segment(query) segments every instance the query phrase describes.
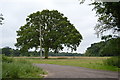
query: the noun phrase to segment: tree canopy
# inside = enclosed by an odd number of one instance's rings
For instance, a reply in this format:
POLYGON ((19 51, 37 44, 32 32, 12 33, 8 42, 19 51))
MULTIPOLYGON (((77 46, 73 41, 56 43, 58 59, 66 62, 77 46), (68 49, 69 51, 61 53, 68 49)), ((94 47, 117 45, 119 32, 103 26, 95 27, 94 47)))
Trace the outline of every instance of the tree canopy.
POLYGON ((95 29, 97 34, 102 34, 102 33, 107 31, 112 30, 113 33, 118 33, 120 30, 120 9, 119 11, 120 6, 120 2, 95 2, 90 5, 94 5, 93 11, 94 10, 96 10, 96 13, 98 17, 98 23, 96 25, 95 29))
POLYGON ((63 50, 63 49, 65 46, 69 48, 71 48, 72 52, 74 50, 76 50, 80 43, 82 39, 82 38, 81 34, 77 31, 73 24, 71 24, 69 20, 61 13, 56 10, 50 10, 52 11, 46 10, 44 10, 40 12, 39 11, 35 13, 29 15, 26 20, 26 24, 25 25, 20 27, 20 28, 17 32, 17 37, 18 35, 17 42, 15 45, 16 46, 22 50, 24 51, 34 48, 37 50, 40 48, 40 37, 42 41, 42 50, 43 50, 45 54, 45 58, 48 58, 48 53, 51 49, 52 50, 56 52, 60 51, 58 50, 63 50), (41 37, 40 34, 40 26, 41 28, 41 37))
POLYGON ((91 46, 87 48, 85 55, 88 56, 120 56, 120 48, 119 50, 120 45, 117 43, 120 43, 120 38, 114 38, 110 39, 103 41, 97 43, 91 44, 91 46))
MULTIPOLYGON (((120 50, 118 49, 120 46, 119 47, 120 41, 120 34, 119 36, 120 30, 120 9, 119 11, 120 6, 120 2, 105 2, 99 1, 95 1, 93 2, 89 5, 93 5, 95 7, 92 9, 96 11, 96 16, 98 17, 98 21, 94 29, 96 32, 96 33, 98 36, 101 35, 101 39, 106 41, 102 41, 97 43, 91 44, 91 47, 88 47, 86 51, 85 55, 90 56, 118 56, 120 52, 120 50), (107 36, 105 32, 107 32, 107 31, 109 32, 107 36)), ((81 0, 83 1, 80 3, 84 3, 85 0, 81 0)))
POLYGON ((0 54, 4 54, 6 56, 20 56, 20 51, 16 49, 16 50, 9 47, 3 47, 5 48, 0 48, 0 54))
MULTIPOLYGON (((117 37, 120 37, 119 32, 120 34, 120 9, 119 11, 120 5, 120 1, 118 2, 103 2, 102 0, 98 1, 100 0, 96 1, 96 0, 93 2, 91 1, 90 5, 92 5, 95 7, 92 9, 96 11, 96 15, 98 18, 98 22, 95 27, 94 30, 95 28, 96 33, 98 36, 102 34, 103 36, 104 32, 111 31, 112 31, 112 35, 116 36, 117 35, 113 33, 117 33, 118 34, 117 37)), ((81 4, 82 4, 86 1, 85 0, 81 0, 80 3, 81 4)))

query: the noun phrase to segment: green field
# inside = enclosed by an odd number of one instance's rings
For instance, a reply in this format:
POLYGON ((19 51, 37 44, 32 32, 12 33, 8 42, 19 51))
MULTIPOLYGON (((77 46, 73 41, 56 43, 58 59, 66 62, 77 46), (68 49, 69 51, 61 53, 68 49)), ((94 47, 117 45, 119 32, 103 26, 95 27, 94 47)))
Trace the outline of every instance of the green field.
POLYGON ((113 71, 118 71, 118 69, 120 69, 120 68, 114 67, 116 66, 109 66, 104 64, 104 60, 105 60, 110 57, 76 57, 78 58, 71 57, 73 58, 67 57, 51 57, 48 59, 42 59, 35 57, 37 58, 34 57, 32 58, 23 58, 21 59, 25 59, 33 63, 44 64, 50 64, 65 65, 73 66, 82 67, 94 69, 100 70, 113 71))

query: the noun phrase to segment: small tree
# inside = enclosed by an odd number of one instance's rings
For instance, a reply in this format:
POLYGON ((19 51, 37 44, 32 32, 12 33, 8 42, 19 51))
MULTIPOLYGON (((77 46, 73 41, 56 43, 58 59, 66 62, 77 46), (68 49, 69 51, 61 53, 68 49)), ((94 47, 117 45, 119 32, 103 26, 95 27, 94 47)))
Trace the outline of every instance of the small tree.
POLYGON ((71 21, 68 21, 67 17, 63 17, 65 16, 56 10, 48 11, 50 10, 42 10, 44 11, 40 12, 39 11, 35 13, 29 15, 26 20, 27 23, 23 26, 20 27, 19 31, 17 31, 17 37, 18 35, 16 46, 22 50, 29 50, 31 48, 35 48, 36 50, 40 48, 40 37, 41 37, 42 41, 42 49, 45 53, 45 58, 48 58, 48 54, 49 50, 54 50, 52 51, 58 52, 59 50, 63 50, 64 46, 67 46, 65 47, 71 48, 72 51, 76 49, 79 45, 82 39, 82 37, 81 35, 70 22, 71 21), (41 34, 42 36, 40 36, 40 28, 41 26, 41 34))

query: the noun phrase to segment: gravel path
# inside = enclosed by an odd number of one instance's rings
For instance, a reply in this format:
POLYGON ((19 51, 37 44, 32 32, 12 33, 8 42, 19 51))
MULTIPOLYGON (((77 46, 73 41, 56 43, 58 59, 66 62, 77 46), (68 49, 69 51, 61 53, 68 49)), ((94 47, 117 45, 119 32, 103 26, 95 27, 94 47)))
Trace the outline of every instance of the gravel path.
POLYGON ((34 64, 37 66, 42 68, 48 72, 48 75, 44 78, 118 78, 118 73, 117 72, 107 71, 97 70, 91 69, 80 67, 66 66, 61 65, 47 64, 34 64))

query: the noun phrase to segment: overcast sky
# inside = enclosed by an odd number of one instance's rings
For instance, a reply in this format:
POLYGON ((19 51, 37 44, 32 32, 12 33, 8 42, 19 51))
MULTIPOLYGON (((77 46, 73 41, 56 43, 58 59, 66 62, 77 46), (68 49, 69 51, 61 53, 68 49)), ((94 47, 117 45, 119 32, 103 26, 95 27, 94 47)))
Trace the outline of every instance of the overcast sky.
MULTIPOLYGON (((4 25, 0 26, 0 48, 7 46, 12 47, 10 48, 15 48, 14 44, 16 43, 16 39, 17 35, 16 31, 19 30, 20 27, 26 23, 25 20, 28 15, 34 12, 41 11, 45 9, 53 10, 57 10, 65 15, 76 28, 81 34, 83 37, 83 39, 80 45, 77 49, 78 50, 73 52, 75 52, 84 53, 88 46, 89 47, 92 43, 99 42, 100 40, 100 38, 96 38, 98 37, 93 33, 95 33, 94 29, 94 25, 95 27, 97 21, 97 17, 95 17, 95 11, 92 11, 93 6, 89 6, 88 4, 89 4, 91 0, 85 0, 87 1, 83 4, 78 4, 80 3, 79 0, 0 0, 0 13, 2 13, 3 14, 5 19, 4 21, 4 25)), ((68 51, 68 52, 70 51, 66 49, 63 51, 68 51)))

